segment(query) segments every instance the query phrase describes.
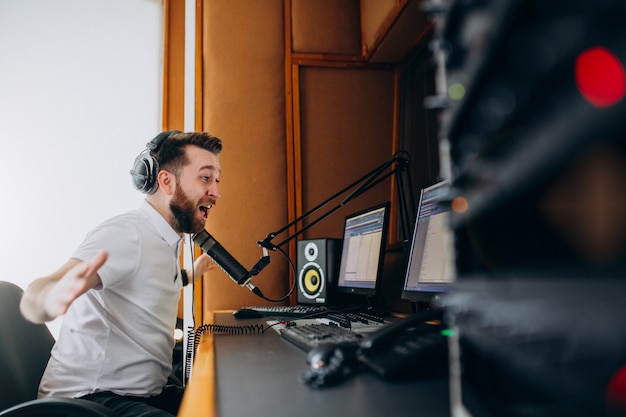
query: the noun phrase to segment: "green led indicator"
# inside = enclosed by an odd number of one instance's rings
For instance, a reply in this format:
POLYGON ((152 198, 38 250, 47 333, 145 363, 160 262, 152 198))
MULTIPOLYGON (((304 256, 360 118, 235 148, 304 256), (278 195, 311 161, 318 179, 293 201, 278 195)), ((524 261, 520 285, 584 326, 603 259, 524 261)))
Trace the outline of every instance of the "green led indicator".
POLYGON ((441 335, 448 337, 450 337, 454 335, 454 331, 450 329, 444 329, 440 331, 441 335))
POLYGON ((450 85, 448 89, 448 95, 450 99, 457 101, 462 99, 465 95, 465 88, 462 84, 458 83, 453 83, 455 84, 450 85))

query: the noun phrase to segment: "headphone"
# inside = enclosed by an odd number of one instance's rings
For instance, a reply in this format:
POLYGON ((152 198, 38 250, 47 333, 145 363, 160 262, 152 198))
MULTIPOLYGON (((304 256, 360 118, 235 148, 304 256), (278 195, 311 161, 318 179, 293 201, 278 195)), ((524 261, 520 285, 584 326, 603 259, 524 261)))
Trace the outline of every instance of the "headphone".
POLYGON ((161 145, 168 137, 174 133, 181 133, 177 130, 171 130, 162 132, 146 144, 146 149, 137 156, 134 162, 133 167, 130 171, 132 178, 132 182, 134 187, 141 192, 147 194, 152 194, 158 189, 158 183, 156 180, 159 169, 159 165, 158 161, 152 154, 152 152, 156 153, 159 149, 161 145))

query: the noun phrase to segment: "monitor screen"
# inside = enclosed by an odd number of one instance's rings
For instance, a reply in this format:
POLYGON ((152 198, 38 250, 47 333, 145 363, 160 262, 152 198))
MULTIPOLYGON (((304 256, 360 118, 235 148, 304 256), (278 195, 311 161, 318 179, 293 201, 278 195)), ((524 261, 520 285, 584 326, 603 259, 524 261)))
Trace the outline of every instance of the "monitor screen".
POLYGON ((343 234, 343 246, 337 286, 337 291, 341 293, 359 294, 373 297, 376 293, 377 285, 382 271, 387 233, 389 210, 389 202, 346 216, 343 234))
POLYGON ((455 280, 453 233, 449 224, 450 205, 445 201, 448 194, 448 182, 440 181, 421 190, 415 225, 402 295, 404 300, 429 301, 435 294, 448 291, 452 286, 455 280))

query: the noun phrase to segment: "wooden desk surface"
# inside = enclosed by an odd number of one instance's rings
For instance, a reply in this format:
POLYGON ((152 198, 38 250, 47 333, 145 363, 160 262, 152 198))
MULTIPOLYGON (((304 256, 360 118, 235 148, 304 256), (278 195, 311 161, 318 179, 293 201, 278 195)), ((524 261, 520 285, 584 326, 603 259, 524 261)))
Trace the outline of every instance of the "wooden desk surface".
MULTIPOLYGON (((387 415, 396 417, 409 416, 449 417, 448 382, 444 379, 389 382, 364 371, 334 387, 319 389, 313 389, 301 383, 299 378, 306 369, 306 353, 283 339, 272 328, 262 334, 234 335, 220 335, 204 334, 198 345, 191 376, 179 413, 180 417, 215 417, 270 416, 274 417, 313 416, 378 416, 387 415)), ((265 323, 265 320, 235 320, 230 313, 218 312, 211 320, 222 325, 243 325, 265 323)))

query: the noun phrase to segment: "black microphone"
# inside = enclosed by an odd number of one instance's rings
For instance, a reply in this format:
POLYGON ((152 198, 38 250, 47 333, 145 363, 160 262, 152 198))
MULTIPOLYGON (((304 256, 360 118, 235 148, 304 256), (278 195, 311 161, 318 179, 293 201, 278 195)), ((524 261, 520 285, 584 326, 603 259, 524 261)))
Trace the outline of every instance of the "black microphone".
POLYGON ((259 272, 269 261, 268 259, 261 259, 253 269, 253 273, 248 271, 214 238, 205 230, 193 235, 193 241, 232 279, 239 285, 247 287, 251 291, 258 296, 264 298, 262 292, 251 281, 251 277, 259 272))
POLYGON ((193 235, 193 241, 229 276, 239 285, 245 286, 251 278, 251 274, 218 242, 205 230, 193 235))

